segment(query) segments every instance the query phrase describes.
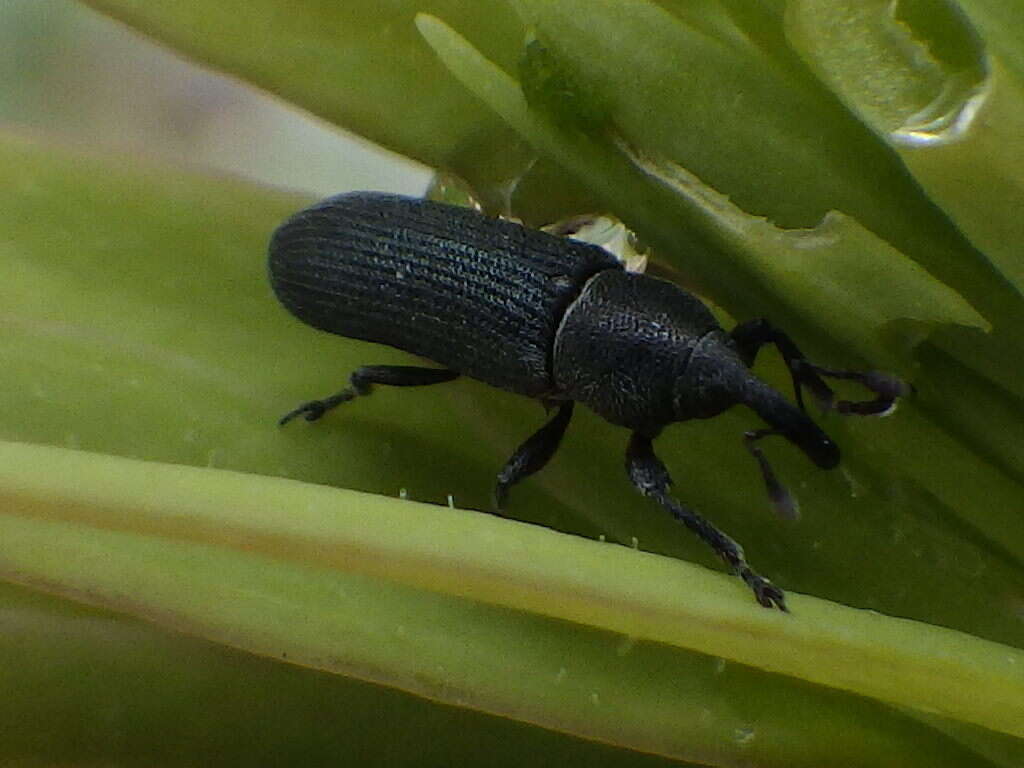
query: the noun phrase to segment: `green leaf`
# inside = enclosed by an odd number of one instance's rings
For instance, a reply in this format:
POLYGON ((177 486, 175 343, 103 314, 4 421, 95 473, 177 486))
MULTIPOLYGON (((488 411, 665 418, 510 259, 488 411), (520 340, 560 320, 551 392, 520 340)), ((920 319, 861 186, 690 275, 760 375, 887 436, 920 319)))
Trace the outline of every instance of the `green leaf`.
POLYGON ((919 336, 909 342, 913 344, 939 324, 954 324, 990 330, 991 326, 961 296, 845 214, 831 210, 816 227, 809 230, 782 230, 763 219, 745 213, 678 165, 633 154, 637 164, 707 218, 707 228, 716 230, 731 252, 744 261, 774 292, 802 297, 799 308, 806 324, 816 323, 843 346, 856 350, 864 359, 881 368, 897 368, 904 364, 905 350, 886 350, 888 327, 900 321, 913 321, 919 336))
MULTIPOLYGON (((745 211, 764 216, 785 229, 814 227, 830 209, 844 212, 954 288, 988 319, 1007 316, 1006 307, 1019 299, 919 190, 897 158, 836 103, 834 97, 794 73, 790 57, 767 57, 762 49, 740 48, 689 24, 649 0, 517 0, 514 5, 552 54, 594 100, 606 105, 613 125, 624 139, 647 154, 683 167, 745 211)), ((487 50, 476 42, 477 28, 436 14, 470 39, 486 58, 487 50)), ((628 190, 611 200, 627 199, 636 197, 628 190)))
MULTIPOLYGON (((804 503, 800 524, 784 525, 762 512, 763 488, 738 438, 755 423, 745 412, 667 429, 658 450, 680 480, 679 494, 745 543, 753 563, 788 589, 964 631, 969 635, 864 614, 795 595, 791 618, 760 611, 737 582, 684 564, 443 507, 487 507, 494 473, 541 415, 524 402, 469 381, 421 392, 380 393, 316 425, 272 425, 294 403, 335 390, 357 364, 408 360, 396 352, 311 332, 278 310, 265 283, 263 253, 272 226, 307 201, 235 182, 75 155, 52 146, 1 141, 4 282, 0 286, 0 436, 150 460, 146 464, 35 447, 8 447, 1 561, 13 577, 100 601, 258 652, 350 673, 560 729, 717 765, 880 764, 1013 765, 1023 740, 984 729, 1018 731, 1019 657, 1024 550, 1019 514, 1024 478, 1024 381, 1010 361, 1024 351, 1021 298, 923 192, 897 156, 814 78, 784 41, 782 3, 584 3, 516 2, 520 20, 500 6, 258 3, 101 3, 109 12, 212 64, 248 78, 387 145, 468 176, 491 208, 529 204, 540 222, 554 205, 614 210, 736 318, 767 313, 821 362, 849 367, 860 357, 910 367, 919 396, 885 422, 822 420, 845 452, 840 472, 818 473, 788 446, 772 446, 773 462, 804 503), (812 681, 920 706, 956 707, 960 721, 922 718, 812 681), (437 23, 425 32, 446 63, 440 67, 410 22, 418 9, 444 17, 474 45, 437 23), (373 496, 152 462, 221 467, 383 494, 373 496), (525 75, 529 104, 511 77, 524 52, 542 52, 525 75), (671 646, 674 642, 777 670, 771 673, 671 646), (399 489, 443 508, 398 502, 399 489), (550 157, 517 178, 535 151, 550 157)), ((514 494, 511 513, 543 525, 710 564, 706 549, 636 494, 622 476, 620 432, 581 412, 557 460, 514 494)), ((1014 14, 995 0, 964 2, 999 65, 1019 78, 1019 42, 999 24, 1014 14)), ((635 752, 576 752, 575 741, 547 735, 561 753, 523 747, 530 762, 650 762, 635 752)), ((5 759, 38 758, 51 735, 52 715, 35 718, 28 753, 9 740, 5 759)), ((37 659, 8 690, 59 691, 37 659)), ((477 714, 437 761, 452 765, 486 719, 477 714)), ((98 761, 117 761, 119 721, 112 717, 98 761)), ((70 721, 96 723, 91 701, 69 696, 70 721)), ((978 185, 999 171, 991 151, 978 153, 978 185)), ((4 614, 22 627, 32 615, 18 602, 4 614)), ((758 372, 786 388, 785 372, 760 363, 758 372)), ((940 173, 926 191, 939 201, 949 180, 940 173)), ((8 703, 22 719, 34 700, 19 696, 8 703)), ((308 688, 313 701, 336 689, 333 681, 308 688)), ((975 225, 943 203, 966 231, 975 225)), ((387 734, 372 755, 391 754, 387 734)), ((217 717, 211 731, 238 722, 217 717)))
POLYGON ((1024 240, 1024 220, 1016 213, 1024 203, 1024 88, 1017 75, 1003 66, 997 53, 988 54, 966 17, 941 0, 896 5, 882 0, 837 2, 802 0, 789 5, 788 30, 794 46, 845 104, 893 147, 922 186, 1019 291, 1024 291, 1024 262, 1018 245, 1024 240))
MULTIPOLYGON (((0 446, 0 458, 12 476, 2 487, 0 571, 7 577, 93 600, 255 652, 411 690, 429 697, 508 715, 646 751, 698 759, 730 749, 686 707, 702 706, 675 686, 686 677, 681 669, 651 678, 631 644, 646 640, 707 652, 743 663, 1024 735, 1024 652, 957 633, 793 595, 791 615, 760 609, 735 580, 677 561, 476 514, 250 475, 130 461, 64 449, 10 444, 0 446), (571 622, 621 633, 627 644, 614 654, 614 638, 574 627, 571 622), (474 601, 528 613, 498 613, 474 601), (595 638, 594 658, 585 658, 588 636, 595 638), (531 617, 531 613, 562 620, 553 624, 531 617)), ((752 727, 772 741, 808 718, 773 710, 752 727)), ((733 739, 731 765, 751 748, 741 739, 733 739)), ((826 751, 836 746, 829 738, 819 742, 826 751)), ((801 695, 801 705, 810 708, 812 696, 801 695)), ((883 741, 870 750, 892 748, 883 741)))
MULTIPOLYGON (((0 679, 11 694, 0 699, 4 738, 0 746, 0 760, 9 765, 76 764, 193 766, 202 764, 335 766, 348 760, 383 760, 392 765, 483 765, 513 768, 526 762, 543 765, 576 762, 603 767, 662 767, 681 763, 578 739, 466 708, 446 706, 394 689, 282 661, 277 647, 272 656, 258 656, 169 630, 107 610, 96 609, 4 583, 0 587, 5 629, 0 635, 0 679)), ((290 576, 311 574, 270 563, 279 584, 290 576)), ((344 579, 325 576, 318 581, 324 587, 343 586, 344 579)), ((437 624, 422 627, 424 639, 438 635, 437 624)), ((293 594, 283 594, 280 606, 295 600, 293 594)), ((346 603, 335 594, 334 610, 346 603)), ((700 673, 698 663, 689 672, 700 673)))

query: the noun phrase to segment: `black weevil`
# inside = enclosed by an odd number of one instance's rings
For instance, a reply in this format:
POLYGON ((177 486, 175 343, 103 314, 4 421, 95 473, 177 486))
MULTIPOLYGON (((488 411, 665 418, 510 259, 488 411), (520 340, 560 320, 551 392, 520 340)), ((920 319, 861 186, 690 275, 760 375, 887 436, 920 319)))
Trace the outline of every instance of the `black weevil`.
POLYGON ((791 339, 764 319, 741 323, 727 334, 700 300, 670 282, 626 271, 618 260, 602 248, 484 216, 470 209, 388 194, 358 192, 332 197, 294 215, 275 231, 270 246, 270 280, 278 299, 298 319, 329 333, 390 345, 436 362, 445 367, 365 366, 352 373, 349 387, 325 399, 307 402, 281 418, 281 425, 298 416, 313 422, 330 409, 371 391, 372 385, 417 386, 447 382, 462 374, 558 408, 553 417, 517 449, 498 475, 495 497, 499 509, 511 486, 544 467, 556 451, 578 400, 612 423, 632 430, 625 465, 632 483, 705 541, 750 586, 760 604, 785 610, 784 592, 749 567, 739 545, 704 518, 669 495, 670 475, 653 450, 652 441, 669 423, 712 417, 739 403, 750 407, 770 426, 745 434, 746 446, 757 459, 773 503, 784 512, 793 502, 775 477, 757 442, 775 434, 794 442, 819 468, 831 469, 839 462, 839 449, 805 413, 802 390, 805 386, 817 400, 844 413, 873 414, 886 412, 906 389, 900 380, 882 373, 830 370, 808 363, 791 339), (792 374, 798 405, 794 405, 748 370, 762 345, 775 344, 792 374), (822 376, 856 380, 875 394, 871 401, 835 401, 822 376))

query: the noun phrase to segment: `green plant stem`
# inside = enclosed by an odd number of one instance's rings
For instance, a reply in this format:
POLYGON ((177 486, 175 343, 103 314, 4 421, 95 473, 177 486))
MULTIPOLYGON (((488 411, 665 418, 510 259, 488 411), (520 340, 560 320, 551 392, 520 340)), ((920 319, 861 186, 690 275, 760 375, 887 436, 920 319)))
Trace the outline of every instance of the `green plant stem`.
MULTIPOLYGON (((0 448, 0 464, 7 469, 1 490, 5 550, 0 557, 0 572, 18 581, 48 581, 47 568, 60 570, 61 563, 39 558, 39 540, 8 535, 12 528, 23 530, 27 520, 59 521, 237 549, 374 577, 553 617, 699 651, 790 676, 943 715, 1024 737, 1024 652, 938 627, 852 609, 806 596, 791 596, 791 615, 759 608, 738 581, 688 563, 465 511, 433 507, 366 494, 244 474, 135 461, 49 447, 7 443, 0 448)), ((70 591, 97 594, 89 572, 62 574, 59 579, 70 591)))

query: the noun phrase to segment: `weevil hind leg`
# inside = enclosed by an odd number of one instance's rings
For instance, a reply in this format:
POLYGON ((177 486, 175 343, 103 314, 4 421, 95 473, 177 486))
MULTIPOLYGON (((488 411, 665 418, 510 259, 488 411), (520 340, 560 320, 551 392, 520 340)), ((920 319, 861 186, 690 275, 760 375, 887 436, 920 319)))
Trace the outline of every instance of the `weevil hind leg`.
POLYGON ((359 396, 365 396, 371 393, 373 385, 398 386, 424 386, 451 381, 459 376, 458 372, 447 369, 441 369, 412 366, 398 366, 377 365, 360 367, 351 374, 349 387, 323 399, 308 401, 284 415, 279 421, 279 425, 283 425, 300 416, 309 421, 317 420, 330 410, 359 396))
POLYGON ((762 318, 738 324, 729 334, 748 367, 752 365, 760 348, 766 344, 773 344, 779 351, 791 374, 796 399, 801 410, 805 410, 802 391, 805 386, 823 410, 834 409, 841 413, 861 415, 884 415, 892 410, 897 399, 910 393, 912 388, 894 375, 875 371, 857 371, 829 369, 810 363, 789 336, 762 318), (824 378, 851 380, 860 384, 876 395, 873 399, 861 401, 835 400, 834 391, 825 383, 824 378))
POLYGON ((540 470, 550 461, 559 446, 571 419, 574 404, 571 400, 560 404, 556 413, 549 421, 519 446, 499 473, 494 492, 494 506, 499 512, 503 508, 509 489, 517 483, 540 470))
POLYGON ((678 521, 682 523, 713 549, 716 554, 751 588, 758 603, 767 608, 776 607, 783 611, 787 611, 784 592, 765 578, 756 573, 746 561, 741 546, 694 510, 682 504, 670 495, 671 478, 665 466, 653 451, 652 438, 635 431, 630 440, 626 454, 626 469, 632 483, 643 495, 655 499, 678 521))

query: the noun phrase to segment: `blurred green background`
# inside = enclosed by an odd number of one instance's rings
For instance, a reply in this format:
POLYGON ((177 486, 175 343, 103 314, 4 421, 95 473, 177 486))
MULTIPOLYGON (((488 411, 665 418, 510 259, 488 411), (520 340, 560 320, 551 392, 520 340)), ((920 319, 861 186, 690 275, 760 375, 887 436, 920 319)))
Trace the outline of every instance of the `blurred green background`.
POLYGON ((422 195, 431 171, 400 156, 388 153, 233 79, 203 69, 113 21, 65 0, 3 0, 0 4, 0 121, 3 131, 47 137, 79 148, 108 150, 123 155, 127 161, 147 157, 238 174, 255 180, 321 196, 349 189, 376 189, 422 195))

